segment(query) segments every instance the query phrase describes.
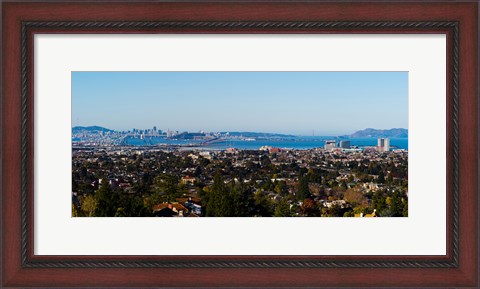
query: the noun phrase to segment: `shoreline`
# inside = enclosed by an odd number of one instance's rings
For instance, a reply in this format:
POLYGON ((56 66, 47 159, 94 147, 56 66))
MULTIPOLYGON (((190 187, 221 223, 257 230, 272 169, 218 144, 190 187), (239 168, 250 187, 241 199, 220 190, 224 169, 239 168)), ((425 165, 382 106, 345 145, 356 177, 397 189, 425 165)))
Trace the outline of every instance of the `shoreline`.
MULTIPOLYGON (((219 142, 210 143, 194 142, 179 140, 173 140, 170 142, 156 142, 151 140, 135 139, 131 142, 111 142, 100 139, 91 139, 93 140, 72 141, 72 147, 95 147, 122 148, 151 149, 174 150, 179 150, 184 151, 188 150, 209 151, 222 151, 230 149, 241 150, 251 150, 255 151, 264 148, 277 148, 285 150, 300 150, 325 149, 325 144, 328 140, 324 139, 306 140, 257 140, 253 141, 231 140, 227 140, 219 142)), ((353 138, 351 139, 344 139, 349 143, 347 147, 336 146, 334 149, 359 150, 363 150, 377 147, 377 142, 378 138, 353 138)), ((390 138, 390 150, 403 150, 408 151, 408 146, 409 142, 408 138, 390 138)))

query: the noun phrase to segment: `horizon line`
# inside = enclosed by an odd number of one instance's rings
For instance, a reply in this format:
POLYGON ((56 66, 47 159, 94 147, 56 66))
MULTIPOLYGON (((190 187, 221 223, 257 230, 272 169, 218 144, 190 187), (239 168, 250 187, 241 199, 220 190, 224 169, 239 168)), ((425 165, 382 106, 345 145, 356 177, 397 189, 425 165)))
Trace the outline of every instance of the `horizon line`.
MULTIPOLYGON (((316 135, 315 130, 311 130, 312 134, 305 134, 291 133, 281 132, 263 131, 241 130, 207 130, 203 129, 194 131, 184 130, 171 129, 167 128, 166 130, 160 128, 160 130, 165 132, 168 131, 177 131, 181 133, 187 132, 188 133, 196 133, 200 132, 207 133, 220 133, 224 132, 247 133, 261 133, 276 134, 297 136, 341 136, 350 135, 360 131, 362 131, 370 129, 383 131, 396 129, 409 130, 408 128, 397 127, 387 128, 377 128, 367 127, 367 128, 355 130, 354 132, 350 133, 326 134, 318 133, 320 134, 316 135)), ((100 127, 105 129, 119 132, 126 131, 132 131, 133 129, 146 130, 151 130, 154 126, 149 127, 151 128, 137 128, 125 129, 121 130, 108 128, 100 125, 72 125, 72 129, 78 127, 82 127, 86 128, 91 127, 100 127)))

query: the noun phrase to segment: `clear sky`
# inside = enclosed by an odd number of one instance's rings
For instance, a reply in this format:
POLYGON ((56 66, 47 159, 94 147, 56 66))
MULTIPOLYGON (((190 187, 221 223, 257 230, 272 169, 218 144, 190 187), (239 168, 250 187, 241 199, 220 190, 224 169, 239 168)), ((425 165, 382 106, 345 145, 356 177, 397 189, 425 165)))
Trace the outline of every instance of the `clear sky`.
POLYGON ((72 126, 86 126, 97 125, 116 130, 146 129, 155 126, 161 130, 196 131, 246 131, 284 133, 300 135, 331 135, 349 134, 365 128, 387 129, 394 128, 408 128, 408 72, 403 72, 72 72, 72 126))

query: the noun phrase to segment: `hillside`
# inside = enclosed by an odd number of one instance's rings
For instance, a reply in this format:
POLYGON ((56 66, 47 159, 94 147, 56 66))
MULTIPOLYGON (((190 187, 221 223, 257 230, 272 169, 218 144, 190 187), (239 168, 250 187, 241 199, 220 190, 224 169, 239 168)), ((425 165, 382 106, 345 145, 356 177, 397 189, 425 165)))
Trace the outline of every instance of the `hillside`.
POLYGON ((89 133, 98 132, 112 132, 114 131, 103 127, 97 126, 89 126, 85 127, 81 126, 74 126, 76 127, 72 127, 72 132, 73 134, 85 132, 91 132, 89 133))
POLYGON ((395 128, 384 130, 379 129, 367 128, 368 129, 361 130, 354 133, 349 136, 352 138, 357 138, 378 137, 399 138, 407 138, 408 136, 408 130, 403 128, 395 128))

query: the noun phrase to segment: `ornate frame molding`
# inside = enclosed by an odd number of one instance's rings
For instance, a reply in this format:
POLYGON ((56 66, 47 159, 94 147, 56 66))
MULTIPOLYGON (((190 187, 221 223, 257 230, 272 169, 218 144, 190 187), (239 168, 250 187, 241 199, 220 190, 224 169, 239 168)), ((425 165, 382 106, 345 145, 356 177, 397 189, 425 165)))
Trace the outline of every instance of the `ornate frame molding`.
POLYGON ((27 21, 21 23, 21 181, 21 263, 24 268, 188 268, 457 268, 459 263, 459 139, 459 24, 455 21, 310 21, 118 21, 27 21), (56 261, 31 259, 33 239, 31 228, 33 192, 30 191, 33 159, 29 151, 34 142, 30 134, 33 129, 30 115, 33 93, 31 89, 31 51, 30 34, 32 30, 65 29, 112 30, 135 30, 166 29, 175 30, 188 29, 200 32, 216 30, 229 31, 267 30, 276 29, 302 32, 320 30, 336 31, 347 30, 429 30, 450 31, 451 38, 447 43, 450 60, 448 70, 450 74, 450 81, 447 88, 451 93, 451 118, 447 120, 450 124, 451 134, 450 146, 451 158, 448 168, 451 174, 451 180, 449 184, 451 210, 450 214, 449 245, 449 260, 422 260, 417 258, 397 260, 389 260, 373 258, 366 260, 339 259, 331 260, 314 260, 300 257, 294 259, 290 258, 282 260, 281 256, 266 260, 243 260, 232 257, 227 260, 194 260, 190 261, 176 260, 112 260, 96 258, 92 260, 65 260, 56 261))

